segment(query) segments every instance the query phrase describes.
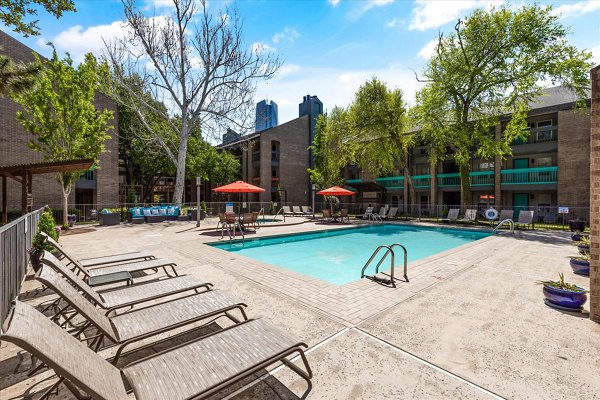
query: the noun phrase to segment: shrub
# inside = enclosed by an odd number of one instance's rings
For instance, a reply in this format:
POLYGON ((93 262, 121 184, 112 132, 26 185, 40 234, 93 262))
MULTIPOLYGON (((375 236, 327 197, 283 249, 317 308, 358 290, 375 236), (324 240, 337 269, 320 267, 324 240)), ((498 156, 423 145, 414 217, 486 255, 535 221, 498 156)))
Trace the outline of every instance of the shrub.
POLYGON ((38 224, 38 232, 35 236, 32 244, 33 248, 37 249, 41 249, 49 251, 53 251, 54 247, 48 244, 44 243, 43 236, 39 233, 44 232, 53 239, 58 241, 58 232, 56 229, 56 224, 53 216, 51 211, 48 207, 41 215, 38 224))
POLYGON ((203 200, 201 203, 201 210, 205 212, 207 211, 207 207, 205 202, 203 200))

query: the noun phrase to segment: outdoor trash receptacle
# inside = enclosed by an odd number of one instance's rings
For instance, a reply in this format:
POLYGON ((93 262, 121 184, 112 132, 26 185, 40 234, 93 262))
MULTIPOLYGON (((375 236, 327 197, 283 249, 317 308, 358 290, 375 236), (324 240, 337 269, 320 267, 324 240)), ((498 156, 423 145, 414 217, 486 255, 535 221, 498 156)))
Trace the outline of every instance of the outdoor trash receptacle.
POLYGON ((120 213, 101 213, 100 216, 100 225, 105 226, 119 225, 120 223, 120 213))

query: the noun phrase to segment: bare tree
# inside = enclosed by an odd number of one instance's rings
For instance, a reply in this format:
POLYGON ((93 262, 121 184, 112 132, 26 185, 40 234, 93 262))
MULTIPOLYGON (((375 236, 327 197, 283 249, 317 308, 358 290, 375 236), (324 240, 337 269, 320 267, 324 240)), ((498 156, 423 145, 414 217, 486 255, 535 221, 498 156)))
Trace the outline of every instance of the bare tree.
POLYGON ((218 13, 208 12, 206 0, 172 0, 173 12, 166 16, 148 16, 138 9, 134 0, 122 0, 129 34, 124 38, 106 44, 107 55, 113 71, 113 80, 116 84, 112 93, 118 102, 132 109, 140 118, 148 131, 153 132, 151 124, 145 122, 146 111, 164 116, 176 134, 177 143, 168 143, 164 136, 156 132, 155 137, 177 169, 174 203, 182 204, 188 138, 194 126, 199 126, 206 139, 214 138, 227 127, 233 126, 242 131, 252 128, 255 86, 259 80, 267 80, 274 76, 281 64, 277 56, 260 46, 249 46, 242 41, 242 23, 235 10, 231 13, 227 8, 218 13), (165 110, 158 109, 135 88, 129 88, 127 76, 139 76, 146 91, 150 91, 155 99, 167 106, 165 110), (174 123, 173 115, 180 117, 180 123, 174 123))

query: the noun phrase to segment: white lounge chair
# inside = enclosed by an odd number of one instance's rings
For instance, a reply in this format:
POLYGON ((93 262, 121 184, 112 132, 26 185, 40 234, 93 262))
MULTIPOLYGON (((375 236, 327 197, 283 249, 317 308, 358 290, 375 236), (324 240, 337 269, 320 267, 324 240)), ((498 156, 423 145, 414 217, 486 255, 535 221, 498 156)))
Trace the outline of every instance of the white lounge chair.
POLYGON ((391 207, 389 210, 389 211, 386 216, 386 219, 390 219, 395 218, 398 210, 398 207, 391 207))
POLYGON ((381 219, 385 219, 387 214, 387 206, 382 206, 378 214, 381 219))
POLYGON ((467 209, 465 213, 464 218, 458 220, 458 222, 472 223, 476 223, 477 210, 475 209, 467 209))
POLYGON ((529 226, 533 229, 534 229, 534 220, 533 222, 534 215, 534 211, 530 211, 522 210, 519 212, 519 216, 518 219, 515 223, 515 227, 524 226, 526 227, 529 226))
POLYGON ((442 218, 442 222, 450 223, 453 222, 457 222, 460 210, 460 209, 450 209, 446 218, 442 218))
POLYGON ((309 206, 301 206, 301 210, 304 216, 311 216, 313 215, 312 208, 309 206))
POLYGON ((283 215, 286 216, 294 216, 294 212, 291 210, 290 211, 290 206, 282 206, 283 211, 283 215))
POLYGON ((499 219, 498 221, 500 222, 507 219, 513 220, 514 218, 514 210, 510 209, 511 210, 501 210, 500 214, 499 219))
POLYGON ((369 217, 373 212, 373 207, 367 207, 364 214, 362 218, 364 219, 368 219, 369 217))
POLYGON ((301 210, 300 206, 291 206, 291 209, 295 217, 296 216, 302 216, 303 214, 302 210, 301 210))

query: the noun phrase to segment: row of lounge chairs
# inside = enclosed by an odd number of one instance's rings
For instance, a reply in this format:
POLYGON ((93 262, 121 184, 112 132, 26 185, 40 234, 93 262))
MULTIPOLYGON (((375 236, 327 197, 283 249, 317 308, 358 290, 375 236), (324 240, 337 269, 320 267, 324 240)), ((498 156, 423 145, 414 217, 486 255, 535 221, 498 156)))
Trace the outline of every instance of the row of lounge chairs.
POLYGON ((261 319, 249 319, 245 311, 246 305, 225 292, 213 289, 213 285, 190 275, 178 275, 174 263, 170 263, 174 275, 115 289, 98 290, 87 283, 94 270, 132 271, 128 264, 158 260, 143 253, 115 256, 83 260, 76 259, 57 243, 51 240, 62 260, 45 251, 35 277, 47 288, 51 288, 60 298, 53 304, 55 313, 49 318, 29 305, 17 301, 3 327, 1 339, 14 344, 29 352, 46 366, 53 369, 59 378, 41 397, 45 398, 63 382, 78 398, 83 394, 98 399, 129 399, 129 391, 137 399, 172 399, 205 398, 277 362, 282 362, 310 383, 312 373, 303 349, 308 347, 261 319), (134 352, 166 340, 158 338, 171 333, 169 338, 194 331, 204 326, 198 324, 209 319, 211 323, 218 318, 226 318, 231 325, 225 328, 180 344, 121 367, 116 366, 128 346, 138 342, 134 352), (106 342, 118 347, 115 356, 107 361, 97 353, 106 342), (304 364, 304 370, 291 363, 286 357, 299 354, 304 364), (72 324, 75 316, 85 321, 78 325, 72 324), (88 272, 82 277, 77 274, 83 270, 88 272))
POLYGON ((381 219, 391 219, 395 218, 398 211, 398 207, 391 207, 381 206, 379 213, 374 212, 374 207, 367 207, 362 217, 363 219, 367 219, 371 218, 375 216, 381 219))
POLYGON ((312 208, 308 206, 282 206, 283 214, 285 216, 312 216, 313 214, 312 208))
MULTIPOLYGON (((463 218, 459 218, 460 209, 450 209, 446 218, 442 218, 442 222, 451 223, 477 223, 477 209, 467 209, 464 214, 463 218)), ((516 228, 517 227, 521 226, 534 228, 534 211, 520 210, 517 221, 513 221, 516 228)), ((501 210, 497 221, 500 222, 506 220, 513 220, 514 216, 514 210, 510 209, 501 210)))

